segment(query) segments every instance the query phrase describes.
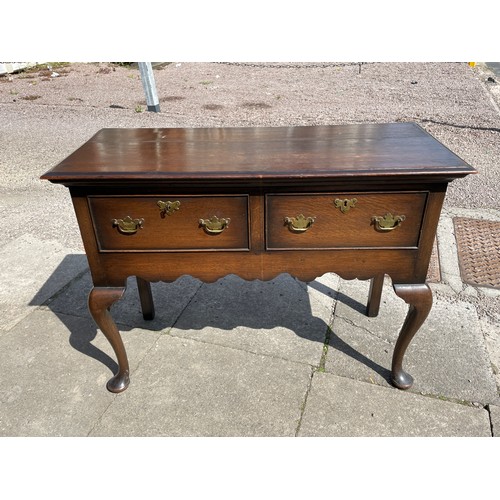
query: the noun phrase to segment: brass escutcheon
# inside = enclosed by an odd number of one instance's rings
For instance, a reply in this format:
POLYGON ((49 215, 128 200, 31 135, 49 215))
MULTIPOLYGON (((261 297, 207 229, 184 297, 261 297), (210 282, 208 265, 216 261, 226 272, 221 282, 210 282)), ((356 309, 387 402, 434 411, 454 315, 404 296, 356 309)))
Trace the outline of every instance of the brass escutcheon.
POLYGON ((180 208, 180 201, 169 201, 165 202, 160 200, 156 203, 160 209, 160 214, 163 219, 166 215, 170 216, 171 215, 180 208))
POLYGON ((222 233, 228 226, 231 220, 230 218, 219 218, 215 215, 208 219, 199 219, 199 226, 203 228, 206 233, 209 234, 214 235, 222 233))
POLYGON ((342 200, 338 198, 334 200, 335 207, 340 209, 342 213, 348 212, 351 208, 355 208, 354 207, 357 202, 357 198, 348 199, 344 199, 342 200))
POLYGON ((295 217, 285 217, 284 222, 288 227, 290 231, 298 233, 302 233, 308 230, 312 225, 317 217, 306 217, 302 214, 300 214, 295 217))
POLYGON ((117 227, 118 231, 123 234, 134 234, 139 230, 137 229, 142 229, 144 221, 142 218, 138 219, 133 219, 129 216, 127 216, 123 219, 113 219, 112 221, 113 227, 117 227))
POLYGON ((372 221, 375 225, 376 230, 381 231, 391 231, 400 226, 402 222, 406 219, 406 215, 396 215, 394 216, 390 213, 388 213, 383 216, 373 216, 372 221))

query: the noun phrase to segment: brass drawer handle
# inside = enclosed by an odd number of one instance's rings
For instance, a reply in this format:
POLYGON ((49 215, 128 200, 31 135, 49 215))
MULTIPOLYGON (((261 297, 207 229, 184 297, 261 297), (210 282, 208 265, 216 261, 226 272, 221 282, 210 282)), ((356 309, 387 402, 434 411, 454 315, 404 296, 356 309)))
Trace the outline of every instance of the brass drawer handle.
POLYGON ((222 233, 228 226, 230 222, 231 218, 223 218, 219 219, 218 217, 214 215, 209 219, 200 219, 199 222, 200 227, 202 227, 206 233, 211 235, 218 234, 222 233))
POLYGON ((162 218, 165 218, 165 214, 166 215, 170 216, 171 215, 180 208, 180 201, 175 201, 173 202, 169 201, 165 202, 160 200, 157 204, 160 210, 160 214, 162 218))
POLYGON ((373 216, 372 221, 375 225, 376 230, 381 231, 391 231, 400 226, 402 222, 406 219, 406 215, 396 215, 394 216, 390 213, 388 213, 383 216, 373 216))
POLYGON ((284 221, 290 231, 298 233, 302 233, 306 231, 311 227, 314 222, 316 217, 306 217, 302 214, 300 214, 295 217, 285 217, 284 221))
POLYGON ((357 199, 356 198, 348 199, 344 199, 342 200, 338 198, 334 200, 335 207, 340 209, 342 213, 346 213, 347 212, 356 205, 357 201, 357 199))
POLYGON ((133 219, 129 216, 127 216, 123 219, 113 219, 112 221, 113 227, 117 227, 118 231, 123 234, 134 234, 139 230, 137 229, 142 229, 144 221, 142 218, 138 219, 133 219))

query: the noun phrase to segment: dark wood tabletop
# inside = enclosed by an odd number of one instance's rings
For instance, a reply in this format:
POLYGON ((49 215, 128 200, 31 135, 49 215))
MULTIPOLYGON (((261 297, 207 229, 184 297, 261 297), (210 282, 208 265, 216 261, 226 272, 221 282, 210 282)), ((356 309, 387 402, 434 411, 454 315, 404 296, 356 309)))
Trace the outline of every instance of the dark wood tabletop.
POLYGON ((345 178, 356 176, 384 176, 393 177, 426 175, 460 177, 476 171, 415 123, 392 123, 388 124, 361 124, 317 126, 238 128, 166 128, 102 129, 82 146, 41 178, 66 184, 86 183, 90 180, 108 182, 185 180, 230 178, 237 179, 250 179, 345 178))

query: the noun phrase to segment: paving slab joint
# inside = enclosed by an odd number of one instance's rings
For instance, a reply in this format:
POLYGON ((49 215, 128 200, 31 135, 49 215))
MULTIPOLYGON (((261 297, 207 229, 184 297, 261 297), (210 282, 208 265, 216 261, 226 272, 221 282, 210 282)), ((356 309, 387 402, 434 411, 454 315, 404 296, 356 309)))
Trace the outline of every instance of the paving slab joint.
POLYGON ((84 276, 89 270, 88 266, 86 268, 76 275, 68 282, 58 290, 52 295, 46 299, 43 303, 39 305, 37 309, 42 310, 51 309, 47 306, 52 302, 67 291, 73 284, 84 276))
POLYGON ((355 323, 354 321, 349 318, 338 315, 337 314, 337 319, 344 321, 349 325, 359 329, 368 334, 385 343, 389 345, 393 345, 393 341, 392 343, 389 339, 382 337, 381 337, 366 327, 355 323))
POLYGON ((489 404, 485 406, 485 408, 488 413, 489 420, 490 426, 490 430, 492 438, 493 437, 500 437, 500 436, 499 436, 495 434, 495 430, 493 422, 493 419, 490 406, 489 404))
POLYGON ((188 302, 186 303, 185 307, 181 309, 181 310, 175 319, 172 323, 170 327, 165 329, 166 330, 161 333, 164 335, 170 335, 170 333, 184 313, 188 308, 199 292, 203 285, 204 284, 200 281, 197 289, 188 302))
POLYGON ((117 397, 121 394, 115 394, 114 393, 113 398, 110 402, 104 409, 102 412, 96 419, 90 427, 89 431, 87 432, 86 437, 90 437, 93 435, 94 429, 96 429, 103 418, 115 401, 117 397))
POLYGON ((409 392, 441 401, 443 401, 468 407, 478 408, 482 408, 486 409, 487 405, 482 403, 464 400, 462 399, 445 396, 438 394, 427 393, 422 391, 415 391, 410 389, 409 392))
POLYGON ((325 372, 325 370, 326 360, 329 348, 330 341, 332 333, 332 330, 330 325, 328 325, 326 331, 324 345, 323 345, 321 358, 318 367, 315 369, 319 372, 325 372))
POLYGON ((300 409, 300 413, 295 432, 294 437, 298 437, 302 423, 303 418, 305 410, 307 403, 308 397, 310 393, 312 386, 312 382, 314 375, 317 371, 317 369, 313 367, 312 367, 308 383, 304 397, 300 409))
POLYGON ((316 371, 321 372, 325 372, 326 360, 329 348, 331 338, 333 331, 333 323, 335 318, 336 308, 339 293, 337 289, 333 296, 333 303, 325 334, 325 338, 322 350, 322 353, 318 367, 317 366, 316 371))

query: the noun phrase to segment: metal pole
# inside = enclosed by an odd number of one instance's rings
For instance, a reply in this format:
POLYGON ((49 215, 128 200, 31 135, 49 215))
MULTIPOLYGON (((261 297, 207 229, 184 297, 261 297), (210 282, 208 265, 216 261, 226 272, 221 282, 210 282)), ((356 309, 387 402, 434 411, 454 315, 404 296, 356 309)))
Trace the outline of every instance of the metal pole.
POLYGON ((138 65, 145 94, 146 94, 146 99, 148 111, 159 112, 160 110, 158 95, 157 95, 153 71, 152 67, 151 62, 139 62, 138 65))

